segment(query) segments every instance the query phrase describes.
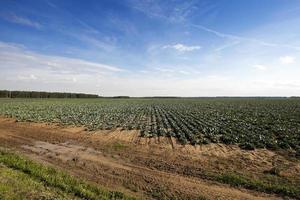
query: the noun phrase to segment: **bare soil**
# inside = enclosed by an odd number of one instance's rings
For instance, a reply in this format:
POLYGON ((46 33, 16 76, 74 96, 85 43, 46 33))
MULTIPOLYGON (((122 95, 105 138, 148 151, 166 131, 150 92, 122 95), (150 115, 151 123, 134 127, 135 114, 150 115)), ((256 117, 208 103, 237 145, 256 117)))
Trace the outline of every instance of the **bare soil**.
POLYGON ((63 127, 59 125, 23 122, 17 122, 13 119, 0 118, 0 147, 12 149, 27 155, 33 159, 62 168, 72 174, 111 189, 118 190, 143 199, 198 199, 202 197, 209 199, 282 199, 277 196, 239 188, 234 188, 227 185, 205 179, 202 171, 208 171, 214 173, 220 173, 226 171, 238 172, 253 177, 260 177, 267 171, 275 167, 280 167, 282 176, 293 181, 299 181, 300 169, 300 164, 279 153, 263 149, 252 151, 242 150, 238 147, 233 145, 213 144, 196 146, 178 144, 175 139, 163 137, 149 138, 140 138, 137 130, 129 131, 120 131, 122 130, 88 132, 79 127, 63 127))

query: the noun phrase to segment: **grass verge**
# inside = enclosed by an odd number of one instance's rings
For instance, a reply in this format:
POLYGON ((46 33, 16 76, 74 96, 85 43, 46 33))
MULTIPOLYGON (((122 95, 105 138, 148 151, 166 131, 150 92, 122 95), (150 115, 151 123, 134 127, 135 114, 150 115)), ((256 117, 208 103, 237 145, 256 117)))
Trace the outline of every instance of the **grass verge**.
POLYGON ((267 193, 274 193, 282 196, 286 196, 298 199, 300 199, 300 187, 298 186, 283 184, 279 182, 275 181, 271 182, 264 182, 260 180, 257 180, 245 177, 244 176, 232 173, 223 173, 225 174, 218 175, 213 178, 217 181, 236 187, 242 187, 248 189, 254 190, 267 193))
POLYGON ((76 200, 81 198, 73 196, 75 195, 65 193, 58 189, 46 186, 42 182, 32 178, 31 176, 20 171, 14 170, 5 166, 0 163, 0 199, 7 200, 21 200, 25 199, 36 200, 50 200, 69 199, 76 200))
MULTIPOLYGON (((32 161, 27 158, 5 150, 0 150, 0 163, 6 167, 5 172, 7 177, 8 172, 12 174, 15 172, 13 171, 21 172, 33 180, 32 184, 38 183, 43 185, 43 187, 51 188, 58 191, 59 195, 70 195, 79 198, 84 199, 99 200, 97 199, 109 200, 113 199, 114 200, 120 199, 125 200, 131 200, 136 198, 129 197, 120 192, 116 191, 109 191, 103 188, 100 188, 94 185, 88 183, 82 180, 69 175, 62 171, 49 166, 46 166, 32 161)), ((2 183, 1 188, 6 191, 10 190, 9 188, 5 188, 2 183)), ((17 174, 18 179, 23 177, 17 174)), ((15 176, 11 176, 12 180, 15 176)), ((28 185, 24 185, 24 187, 28 187, 28 185)))

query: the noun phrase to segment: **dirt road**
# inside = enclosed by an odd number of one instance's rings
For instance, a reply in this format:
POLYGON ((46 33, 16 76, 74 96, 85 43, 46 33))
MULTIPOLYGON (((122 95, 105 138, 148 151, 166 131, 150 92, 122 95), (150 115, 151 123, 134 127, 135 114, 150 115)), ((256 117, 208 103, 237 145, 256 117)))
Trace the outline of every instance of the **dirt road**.
MULTIPOLYGON (((83 128, 61 127, 57 125, 48 125, 39 123, 17 122, 12 119, 0 118, 0 146, 18 151, 38 161, 57 166, 73 174, 112 189, 116 189, 131 195, 145 199, 200 199, 204 197, 208 199, 281 199, 277 196, 243 189, 232 188, 227 185, 203 179, 201 171, 208 169, 212 171, 235 170, 242 168, 246 171, 256 170, 258 173, 270 168, 276 159, 287 161, 282 157, 268 150, 259 150, 250 152, 241 150, 237 147, 213 144, 199 147, 181 146, 169 138, 158 138, 146 139, 138 137, 138 131, 110 131, 84 132, 83 128)), ((297 174, 300 168, 297 164, 286 170, 292 171, 286 176, 294 176, 293 171, 297 174)))

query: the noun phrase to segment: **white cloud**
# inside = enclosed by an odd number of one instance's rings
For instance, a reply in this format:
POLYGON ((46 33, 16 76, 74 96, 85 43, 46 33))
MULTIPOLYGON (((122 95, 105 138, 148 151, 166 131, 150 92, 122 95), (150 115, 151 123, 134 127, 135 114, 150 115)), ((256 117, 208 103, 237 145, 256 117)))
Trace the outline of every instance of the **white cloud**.
POLYGON ((27 80, 25 81, 29 80, 27 81, 37 80, 38 78, 33 74, 29 74, 31 75, 18 75, 17 78, 19 80, 27 80))
POLYGON ((10 22, 23 25, 33 27, 38 29, 41 28, 41 24, 37 22, 27 18, 20 16, 17 15, 13 13, 5 15, 4 14, 3 18, 10 22))
MULTIPOLYGON (((164 68, 160 68, 157 67, 153 69, 161 74, 160 75, 176 76, 177 74, 177 76, 184 75, 190 75, 193 73, 191 72, 186 70, 178 69, 164 68)), ((150 71, 147 72, 150 73, 150 71)))
POLYGON ((189 46, 182 44, 178 43, 174 45, 167 45, 163 46, 163 49, 170 48, 174 49, 181 52, 188 52, 201 49, 201 46, 189 46))
POLYGON ((283 56, 279 58, 281 64, 291 64, 295 62, 295 57, 289 56, 283 56))
POLYGON ((138 72, 145 74, 147 74, 151 72, 147 70, 146 70, 141 70, 138 72))
POLYGON ((179 73, 186 75, 190 75, 190 72, 183 70, 179 70, 179 73))
POLYGON ((40 54, 28 51, 26 49, 16 45, 0 42, 0 68, 7 68, 11 70, 30 69, 39 70, 43 70, 53 74, 100 74, 116 72, 125 71, 118 67, 100 63, 92 62, 80 59, 70 58, 58 56, 52 56, 40 54))
MULTIPOLYGON (((65 91, 87 92, 86 90, 82 90, 82 85, 89 83, 95 83, 96 80, 106 76, 109 77, 110 75, 124 71, 124 70, 118 67, 105 64, 87 61, 86 60, 63 57, 45 55, 32 52, 21 46, 2 42, 0 42, 0 87, 3 89, 37 90, 60 91, 65 91)), ((91 86, 90 90, 94 90, 93 86, 91 86)))
POLYGON ((172 73, 175 71, 173 69, 165 68, 161 68, 158 67, 154 68, 154 69, 160 72, 168 72, 172 73))
MULTIPOLYGON (((240 68, 215 68, 211 67, 209 71, 205 68, 186 65, 165 65, 151 64, 140 71, 125 71, 118 67, 79 59, 45 55, 29 51, 24 47, 17 45, 0 42, 0 89, 32 90, 53 91, 61 91, 95 93, 106 96, 122 95, 139 96, 164 96, 168 95, 173 96, 228 96, 232 95, 237 96, 294 96, 300 94, 300 81, 298 75, 300 69, 291 64, 288 71, 273 63, 267 64, 273 67, 266 73, 251 73, 240 68)), ((233 59, 236 65, 234 66, 249 66, 249 63, 259 63, 261 61, 248 60, 244 59, 243 63, 233 59)), ((259 64, 256 68, 264 69, 259 64)), ((267 63, 266 59, 260 63, 267 63)))
POLYGON ((264 65, 256 64, 257 65, 253 65, 252 67, 258 70, 264 71, 268 68, 264 65))

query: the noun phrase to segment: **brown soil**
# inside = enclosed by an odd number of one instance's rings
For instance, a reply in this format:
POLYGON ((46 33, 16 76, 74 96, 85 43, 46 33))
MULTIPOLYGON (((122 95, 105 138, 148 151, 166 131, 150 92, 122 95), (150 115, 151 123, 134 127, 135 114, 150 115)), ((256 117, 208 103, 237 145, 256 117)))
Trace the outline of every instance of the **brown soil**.
POLYGON ((23 153, 36 160, 62 168, 77 176, 83 177, 88 180, 112 189, 118 190, 143 199, 170 199, 174 198, 181 199, 196 199, 203 196, 209 199, 281 199, 276 196, 243 189, 232 188, 227 185, 207 180, 203 176, 203 171, 218 173, 225 171, 234 171, 250 175, 255 177, 274 167, 282 166, 281 175, 294 181, 300 181, 296 178, 300 173, 300 162, 293 162, 284 156, 264 149, 252 151, 244 151, 235 146, 228 146, 220 144, 212 144, 200 146, 180 145, 172 138, 140 138, 137 130, 131 131, 123 131, 119 130, 107 131, 86 132, 83 128, 71 127, 62 127, 58 125, 50 125, 39 123, 17 122, 12 119, 0 118, 0 147, 10 148, 23 153))

